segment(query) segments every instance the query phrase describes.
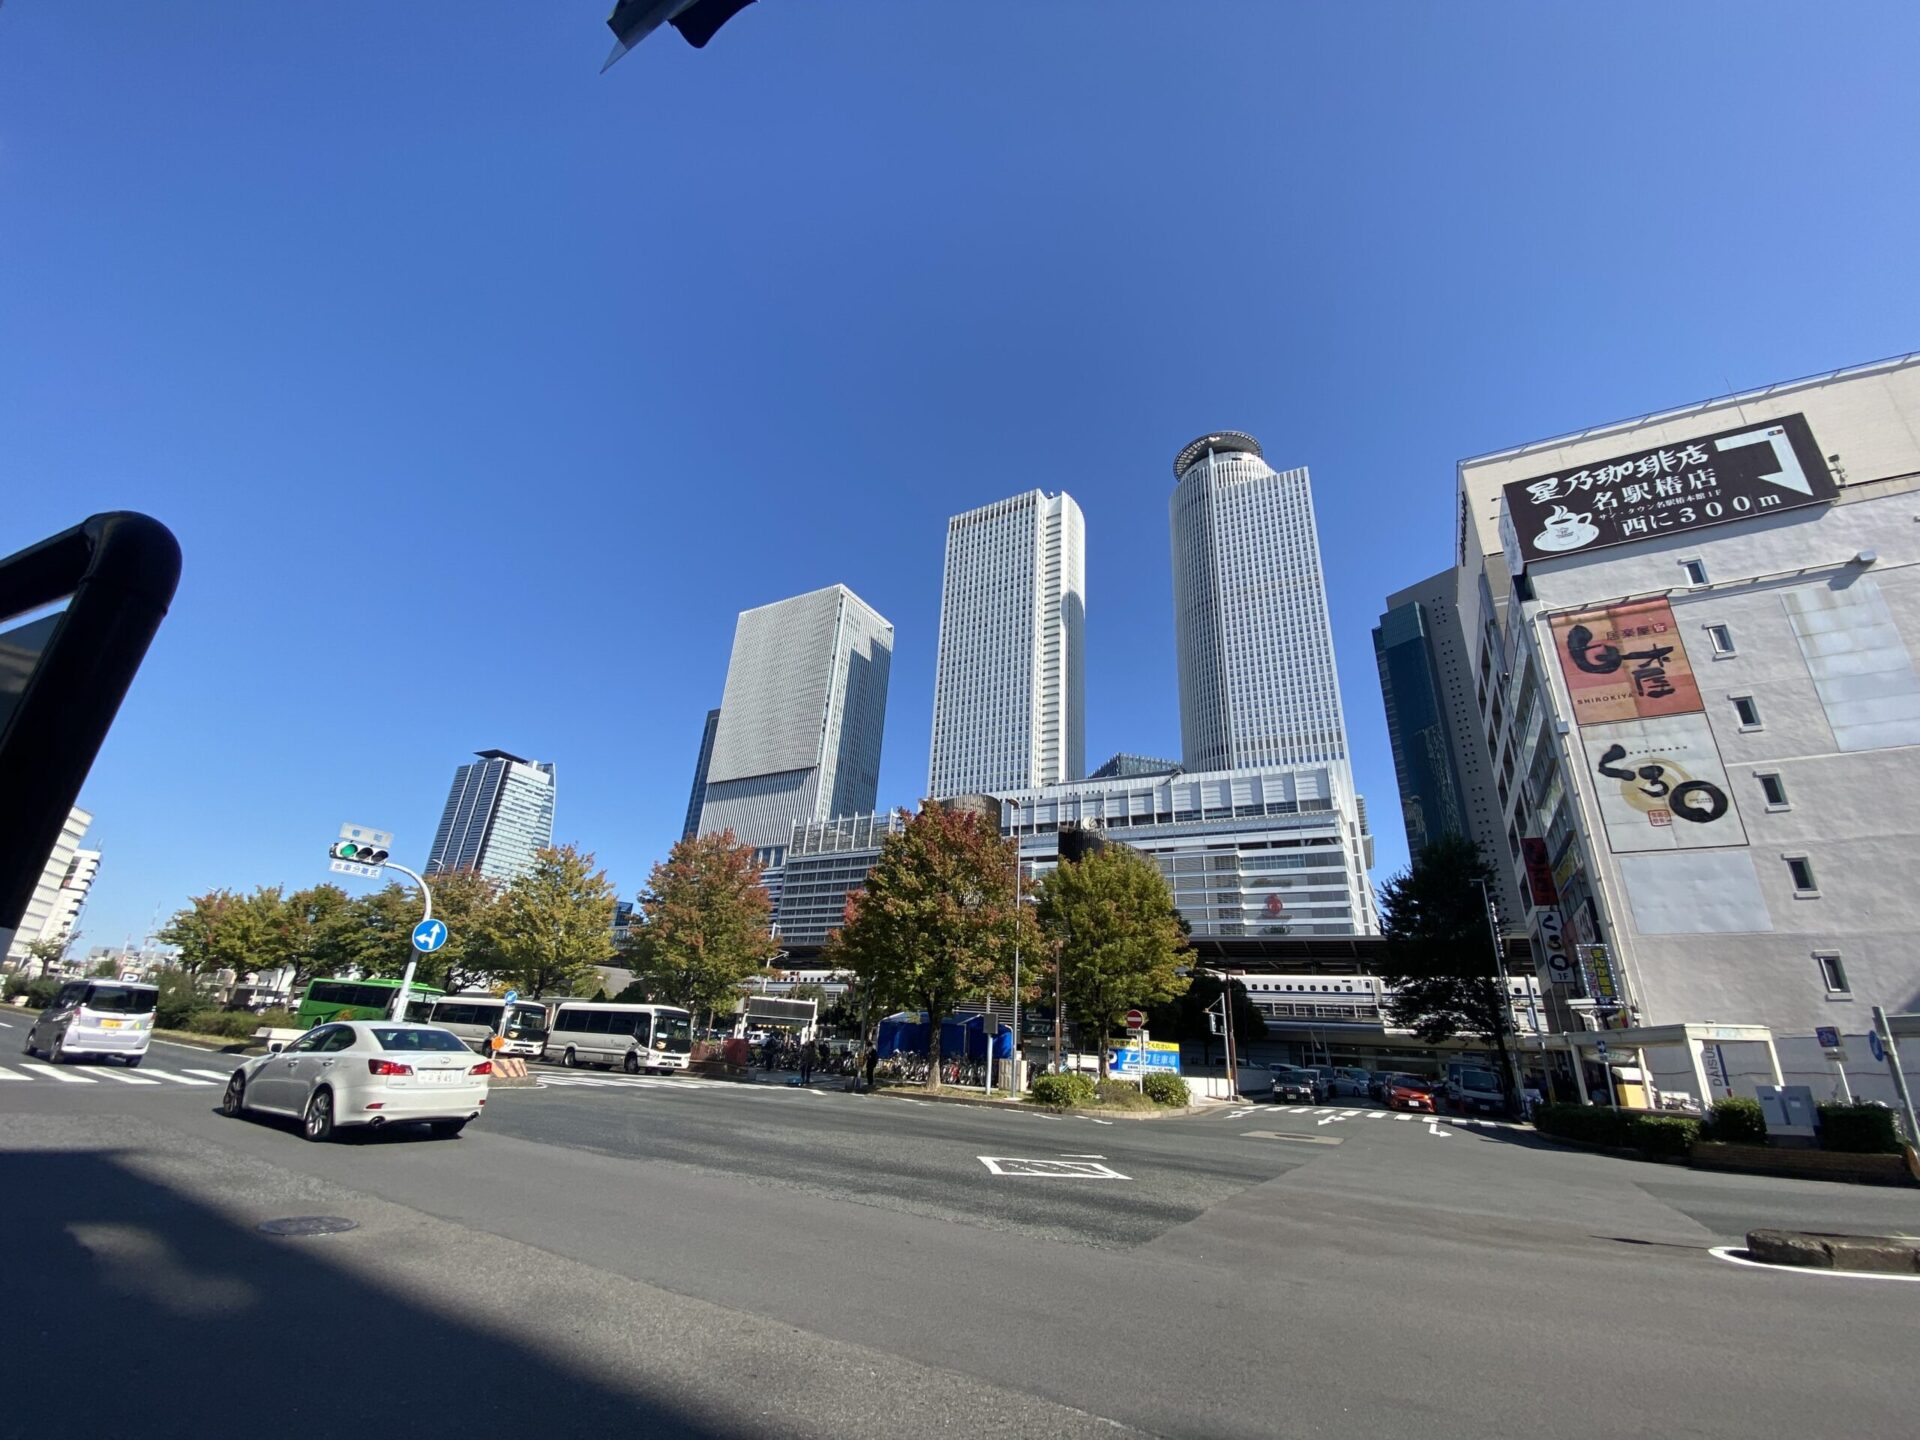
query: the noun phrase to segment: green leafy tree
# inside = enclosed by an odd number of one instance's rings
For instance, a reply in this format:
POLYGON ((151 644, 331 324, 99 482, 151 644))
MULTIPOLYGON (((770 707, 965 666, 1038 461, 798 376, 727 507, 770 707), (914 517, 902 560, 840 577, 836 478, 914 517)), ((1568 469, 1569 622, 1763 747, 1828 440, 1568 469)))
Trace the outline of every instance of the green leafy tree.
POLYGON ((574 994, 597 982, 593 967, 613 959, 611 933, 615 894, 603 871, 594 868, 594 856, 569 845, 537 850, 532 867, 509 882, 490 912, 489 939, 499 957, 497 977, 527 996, 574 994))
POLYGON ((224 889, 191 898, 188 906, 177 912, 156 937, 163 943, 179 947, 179 966, 194 974, 225 969, 240 972, 277 968, 294 963, 303 938, 279 886, 260 887, 246 897, 224 889))
POLYGON ((1126 846, 1110 845, 1077 862, 1059 865, 1038 887, 1040 926, 1058 947, 1063 1007, 1081 1023, 1083 1035, 1100 1045, 1102 1077, 1106 1072, 1105 1040, 1129 1009, 1170 1001, 1188 988, 1188 977, 1178 972, 1187 948, 1166 878, 1151 860, 1126 846))
POLYGON ((877 1005, 907 1003, 927 1012, 930 1021, 929 1086, 939 1085, 941 1024, 960 1000, 1009 994, 1015 943, 1030 955, 1039 953, 1041 936, 1030 909, 1014 902, 1015 841, 1002 839, 991 819, 974 811, 929 801, 897 832, 888 835, 864 890, 849 896, 846 922, 830 941, 827 963, 858 975, 877 1005))
POLYGON ((345 938, 350 931, 354 901, 340 886, 325 883, 287 894, 284 904, 292 935, 293 993, 299 994, 313 977, 342 973, 346 967, 343 953, 345 938))
POLYGON ((751 847, 738 843, 730 831, 679 840, 650 874, 647 890, 639 897, 640 919, 622 956, 640 984, 649 991, 695 1012, 704 1028, 715 1010, 730 1004, 744 982, 779 953, 770 932, 771 904, 751 847))
POLYGON ((1156 1036, 1165 1035, 1183 1042, 1199 1042, 1203 1048, 1203 1063, 1212 1063, 1213 1049, 1220 1039, 1213 1031, 1207 1013, 1217 1007, 1223 987, 1231 986, 1230 1008, 1236 1047, 1243 1056, 1250 1045, 1266 1037, 1268 1029, 1266 1019, 1248 995, 1244 984, 1236 979, 1229 982, 1210 972, 1194 974, 1189 988, 1171 1001, 1150 1007, 1151 1030, 1156 1036))
MULTIPOLYGON (((503 887, 474 870, 443 871, 429 879, 434 916, 447 925, 448 937, 440 950, 418 956, 416 980, 450 992, 496 988, 505 964, 493 932, 503 887)), ((417 909, 407 924, 406 944, 411 948, 411 932, 419 917, 417 909)))
POLYGON ((1481 884, 1494 882, 1494 872, 1474 842, 1457 835, 1445 835, 1423 847, 1408 870, 1391 877, 1380 889, 1379 908, 1391 972, 1380 977, 1394 992, 1388 1008, 1391 1023, 1411 1030, 1429 1045, 1465 1035, 1492 1045, 1499 1054, 1498 1072, 1503 1089, 1511 1090, 1508 1036, 1512 1024, 1508 999, 1497 977, 1495 956, 1481 884))
POLYGON ((75 936, 70 936, 65 940, 49 938, 37 939, 25 945, 25 957, 38 973, 44 974, 63 963, 75 936))

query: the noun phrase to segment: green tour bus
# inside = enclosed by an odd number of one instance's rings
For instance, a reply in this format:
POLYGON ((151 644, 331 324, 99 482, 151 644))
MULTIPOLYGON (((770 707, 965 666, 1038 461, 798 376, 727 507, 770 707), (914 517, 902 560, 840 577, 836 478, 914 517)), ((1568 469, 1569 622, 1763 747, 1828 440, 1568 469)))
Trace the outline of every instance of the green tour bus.
MULTIPOLYGON (((374 1020, 388 1017, 401 984, 399 979, 355 979, 332 977, 311 981, 298 1006, 296 1020, 300 1026, 310 1029, 323 1023, 341 1020, 374 1020)), ((410 989, 407 1019, 425 1021, 434 1001, 445 993, 439 988, 415 983, 410 989)))

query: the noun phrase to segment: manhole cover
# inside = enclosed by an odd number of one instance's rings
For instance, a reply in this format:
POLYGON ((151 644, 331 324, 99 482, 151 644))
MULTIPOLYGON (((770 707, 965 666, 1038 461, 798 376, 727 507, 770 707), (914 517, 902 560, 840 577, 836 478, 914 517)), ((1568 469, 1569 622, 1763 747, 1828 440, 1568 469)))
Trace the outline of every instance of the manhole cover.
POLYGON ((358 1228, 358 1222, 343 1217, 327 1216, 309 1216, 277 1219, 261 1223, 257 1228, 263 1233, 286 1237, 298 1237, 341 1233, 358 1228))

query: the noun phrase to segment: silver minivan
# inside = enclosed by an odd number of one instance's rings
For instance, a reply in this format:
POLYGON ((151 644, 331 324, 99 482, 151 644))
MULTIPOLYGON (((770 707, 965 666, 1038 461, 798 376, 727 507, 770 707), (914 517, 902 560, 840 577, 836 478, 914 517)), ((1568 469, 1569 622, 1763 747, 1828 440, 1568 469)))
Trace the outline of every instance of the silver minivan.
POLYGON ((130 1068, 138 1065, 149 1049, 157 1000, 157 987, 147 984, 100 979, 67 981, 28 1031, 24 1051, 56 1063, 87 1058, 119 1057, 130 1068))

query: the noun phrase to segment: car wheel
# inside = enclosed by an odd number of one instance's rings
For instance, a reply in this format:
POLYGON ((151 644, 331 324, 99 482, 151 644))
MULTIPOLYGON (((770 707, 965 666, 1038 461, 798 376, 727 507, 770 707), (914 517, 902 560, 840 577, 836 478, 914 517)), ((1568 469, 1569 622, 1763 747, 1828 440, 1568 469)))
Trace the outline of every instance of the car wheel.
POLYGON ((26 1037, 23 1048, 26 1055, 37 1058, 39 1054, 35 1038, 35 1031, 30 1029, 26 1037))
POLYGON ((442 1121, 430 1122, 429 1128, 433 1138, 445 1140, 459 1137, 468 1122, 464 1120, 442 1121))
POLYGON ((46 1057, 50 1063, 58 1064, 68 1062, 68 1057, 64 1049, 64 1036, 56 1036, 46 1057))
POLYGON ((334 1117, 333 1098, 329 1090, 322 1088, 315 1091, 309 1101, 303 1120, 303 1131, 306 1139, 320 1144, 334 1138, 334 1117))
POLYGON ((564 1068, 578 1068, 579 1063, 574 1048, 568 1047, 564 1053, 561 1062, 564 1068))
POLYGON ((629 1051, 624 1058, 623 1067, 628 1075, 637 1074, 640 1068, 636 1052, 629 1051))
POLYGON ((243 1074, 237 1071, 230 1079, 223 1095, 220 1107, 222 1113, 230 1117, 241 1117, 245 1107, 244 1097, 246 1082, 243 1074))

